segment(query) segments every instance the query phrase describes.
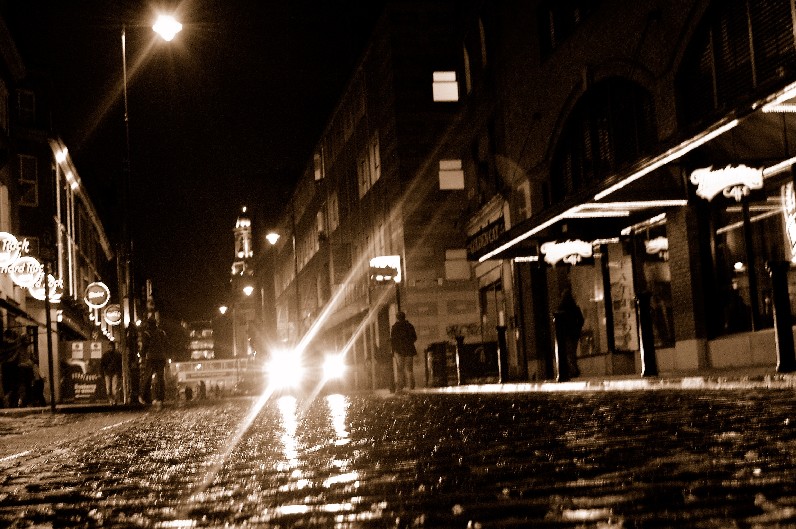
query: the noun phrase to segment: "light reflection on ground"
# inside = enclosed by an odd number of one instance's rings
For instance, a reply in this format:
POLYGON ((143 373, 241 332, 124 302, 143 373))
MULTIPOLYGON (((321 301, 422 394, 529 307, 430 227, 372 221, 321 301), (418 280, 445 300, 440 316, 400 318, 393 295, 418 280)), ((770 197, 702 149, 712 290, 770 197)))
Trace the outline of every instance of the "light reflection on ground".
POLYGON ((634 527, 779 527, 796 525, 796 403, 791 391, 739 392, 653 392, 485 395, 321 396, 309 404, 295 397, 217 401, 144 413, 117 427, 86 432, 81 441, 46 452, 37 451, 0 461, 0 525, 19 527, 56 527, 128 526, 174 528, 203 527, 591 527, 607 529, 634 527))

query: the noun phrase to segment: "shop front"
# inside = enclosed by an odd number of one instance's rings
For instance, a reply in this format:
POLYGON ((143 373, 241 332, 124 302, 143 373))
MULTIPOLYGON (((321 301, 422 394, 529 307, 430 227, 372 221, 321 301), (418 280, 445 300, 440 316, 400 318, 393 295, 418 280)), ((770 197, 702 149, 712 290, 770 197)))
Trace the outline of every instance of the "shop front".
POLYGON ((796 92, 795 84, 751 105, 747 111, 737 110, 698 133, 642 160, 624 173, 615 174, 512 227, 474 256, 481 264, 494 259, 511 260, 516 277, 525 275, 534 279, 516 294, 526 312, 536 312, 535 324, 524 327, 527 356, 540 355, 551 367, 557 364, 554 315, 563 291, 571 291, 585 318, 577 345, 576 363, 580 376, 686 374, 700 371, 755 368, 784 371, 794 370, 791 316, 796 307, 796 201, 793 166, 796 157, 787 144, 793 132, 789 114, 772 111, 773 104, 791 100, 796 92))

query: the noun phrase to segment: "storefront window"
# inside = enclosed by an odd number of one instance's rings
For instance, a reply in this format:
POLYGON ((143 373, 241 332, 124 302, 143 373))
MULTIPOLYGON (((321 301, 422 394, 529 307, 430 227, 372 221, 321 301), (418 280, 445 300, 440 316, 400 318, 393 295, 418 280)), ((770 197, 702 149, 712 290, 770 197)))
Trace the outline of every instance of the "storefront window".
MULTIPOLYGON (((786 228, 788 196, 792 196, 792 184, 789 177, 766 181, 763 190, 757 191, 738 202, 731 198, 717 197, 713 202, 715 234, 716 287, 721 299, 722 315, 721 326, 717 334, 728 334, 765 328, 773 326, 773 311, 770 278, 766 266, 769 261, 792 260, 792 248, 786 228)), ((791 271, 791 283, 796 282, 796 275, 791 271)))
POLYGON ((650 305, 652 320, 654 344, 656 348, 673 347, 675 340, 672 303, 671 276, 669 261, 668 240, 665 222, 661 220, 658 224, 652 225, 637 233, 637 237, 643 244, 640 249, 639 256, 645 283, 644 288, 651 294, 650 305))

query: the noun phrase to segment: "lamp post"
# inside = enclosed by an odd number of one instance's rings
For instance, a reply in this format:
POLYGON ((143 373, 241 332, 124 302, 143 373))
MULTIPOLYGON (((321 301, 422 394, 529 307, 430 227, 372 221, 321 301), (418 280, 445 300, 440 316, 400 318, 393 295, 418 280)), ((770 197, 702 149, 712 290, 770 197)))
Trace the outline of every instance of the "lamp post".
MULTIPOLYGON (((126 39, 126 25, 122 24, 121 39, 125 140, 125 157, 123 165, 121 193, 122 211, 121 242, 117 255, 117 272, 120 297, 124 297, 126 314, 120 327, 122 351, 122 386, 125 403, 130 403, 132 395, 130 365, 131 356, 136 353, 137 343, 135 323, 137 319, 135 300, 135 277, 133 263, 133 245, 130 229, 131 161, 128 97, 128 81, 126 39)), ((163 40, 170 41, 183 27, 172 16, 160 15, 152 28, 163 40)))

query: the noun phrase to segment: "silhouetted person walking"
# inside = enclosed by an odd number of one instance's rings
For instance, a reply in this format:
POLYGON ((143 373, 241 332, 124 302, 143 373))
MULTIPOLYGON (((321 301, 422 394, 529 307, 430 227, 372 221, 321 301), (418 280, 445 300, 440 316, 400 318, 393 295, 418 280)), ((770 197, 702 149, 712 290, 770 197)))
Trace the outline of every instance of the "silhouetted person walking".
POLYGON ((165 369, 167 362, 167 340, 165 332, 159 325, 155 318, 149 318, 146 323, 142 335, 142 346, 141 351, 143 364, 141 370, 141 374, 139 402, 146 405, 152 396, 153 374, 154 376, 154 397, 151 402, 157 405, 161 404, 165 398, 165 369))
POLYGON ((397 391, 404 389, 408 385, 409 389, 414 389, 415 383, 413 364, 413 360, 417 353, 415 345, 417 338, 416 332, 414 326, 407 320, 404 312, 397 312, 397 320, 391 328, 391 346, 396 358, 397 368, 397 391))
POLYGON ((577 363, 577 349, 584 323, 584 317, 580 308, 577 304, 570 289, 566 288, 562 293, 560 302, 556 312, 556 321, 557 333, 560 337, 562 343, 559 344, 563 349, 569 371, 569 375, 573 377, 578 377, 580 373, 577 363))

